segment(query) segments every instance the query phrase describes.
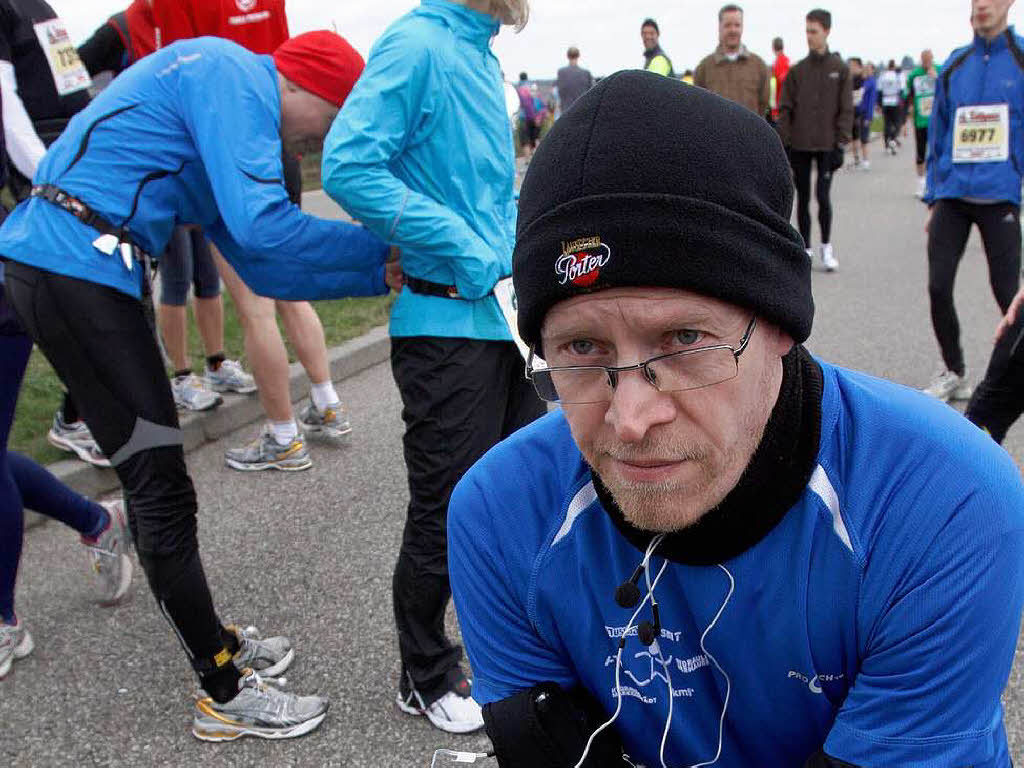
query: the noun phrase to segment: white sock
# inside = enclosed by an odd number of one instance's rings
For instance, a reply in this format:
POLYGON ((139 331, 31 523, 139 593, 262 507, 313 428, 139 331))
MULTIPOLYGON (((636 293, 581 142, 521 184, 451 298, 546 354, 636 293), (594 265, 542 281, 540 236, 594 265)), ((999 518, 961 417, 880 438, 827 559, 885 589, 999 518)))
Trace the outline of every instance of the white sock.
POLYGON ((275 441, 282 446, 288 446, 294 441, 298 434, 298 427, 294 420, 292 419, 282 422, 271 421, 270 424, 275 441))
POLYGON ((314 404, 319 411, 323 411, 326 407, 338 403, 340 399, 331 380, 320 383, 312 383, 311 390, 311 398, 314 404))

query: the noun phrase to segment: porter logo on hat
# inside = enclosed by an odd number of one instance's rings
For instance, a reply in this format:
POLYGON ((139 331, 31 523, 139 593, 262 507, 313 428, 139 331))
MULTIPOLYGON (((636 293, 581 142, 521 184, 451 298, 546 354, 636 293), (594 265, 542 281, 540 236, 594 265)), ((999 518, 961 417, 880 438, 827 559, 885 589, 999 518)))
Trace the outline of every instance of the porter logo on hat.
POLYGON ((555 270, 560 279, 562 286, 568 282, 581 287, 588 287, 597 280, 601 268, 607 264, 610 258, 610 248, 602 243, 599 236, 591 236, 562 243, 562 256, 556 261, 555 270))

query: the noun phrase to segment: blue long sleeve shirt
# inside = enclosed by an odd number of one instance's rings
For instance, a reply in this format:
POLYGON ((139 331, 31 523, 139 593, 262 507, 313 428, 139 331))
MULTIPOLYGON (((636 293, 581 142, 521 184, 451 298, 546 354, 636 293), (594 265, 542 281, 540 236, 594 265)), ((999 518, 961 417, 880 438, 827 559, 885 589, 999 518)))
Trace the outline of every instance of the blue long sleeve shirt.
MULTIPOLYGON (((200 38, 176 43, 140 61, 120 76, 76 117, 40 163, 34 182, 52 184, 80 199, 115 226, 127 226, 134 242, 151 254, 162 254, 175 224, 199 224, 247 284, 258 294, 281 299, 319 299, 386 293, 383 276, 388 247, 368 230, 343 222, 322 220, 305 214, 289 200, 283 182, 278 80, 272 57, 255 55, 231 42, 215 38, 200 38)), ((49 202, 35 197, 17 206, 0 229, 0 255, 56 273, 106 285, 138 298, 143 269, 126 265, 117 249, 111 256, 94 247, 98 232, 49 202)))
POLYGON ((498 279, 510 275, 516 212, 514 200, 514 154, 499 65, 489 45, 499 26, 494 17, 442 0, 423 0, 422 5, 393 23, 372 48, 364 72, 333 125, 324 145, 322 177, 325 190, 355 217, 383 239, 400 247, 403 270, 409 276, 457 287, 462 300, 416 294, 405 288, 393 307, 390 328, 392 336, 437 336, 510 341, 511 337, 492 290, 498 279))

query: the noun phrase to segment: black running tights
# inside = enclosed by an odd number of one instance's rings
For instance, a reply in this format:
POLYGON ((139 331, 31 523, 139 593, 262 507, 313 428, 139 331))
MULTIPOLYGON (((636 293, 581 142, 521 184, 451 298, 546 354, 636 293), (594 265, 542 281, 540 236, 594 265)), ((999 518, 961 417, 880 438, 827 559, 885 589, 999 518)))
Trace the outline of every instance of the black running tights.
POLYGON ((798 226, 807 248, 811 247, 810 184, 812 162, 817 164, 816 194, 818 206, 818 219, 821 232, 821 243, 829 243, 832 221, 832 210, 830 198, 830 192, 833 173, 831 167, 831 153, 791 150, 791 159, 797 196, 798 226))
POLYGON ((928 285, 932 322, 946 368, 962 376, 966 367, 960 341, 960 327, 954 304, 954 286, 956 274, 972 225, 978 225, 988 263, 990 285, 1000 310, 1005 313, 1018 288, 1021 263, 1021 229, 1019 219, 1019 206, 1009 203, 978 204, 944 198, 933 205, 928 235, 928 285))
POLYGON ((129 521, 138 556, 160 608, 172 626, 209 694, 224 701, 236 692, 238 675, 225 651, 231 644, 216 614, 198 552, 196 496, 186 468, 177 412, 161 357, 146 318, 142 302, 111 288, 11 262, 6 265, 7 293, 15 312, 71 393, 103 453, 110 458, 125 491, 129 521), (212 675, 217 685, 206 684, 212 675))

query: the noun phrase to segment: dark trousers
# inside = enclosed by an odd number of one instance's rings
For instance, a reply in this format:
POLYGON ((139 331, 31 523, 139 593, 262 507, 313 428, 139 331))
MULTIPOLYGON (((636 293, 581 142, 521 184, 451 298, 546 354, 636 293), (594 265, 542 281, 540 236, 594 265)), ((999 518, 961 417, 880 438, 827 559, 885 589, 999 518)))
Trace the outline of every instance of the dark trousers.
POLYGON ((987 430, 996 441, 1001 444, 1008 430, 1024 411, 1024 312, 1020 312, 1014 325, 1004 333, 995 346, 984 379, 976 388, 965 413, 968 419, 987 430))
POLYGON ((433 337, 392 337, 391 357, 392 371, 403 401, 403 418, 406 429, 403 440, 410 495, 403 540, 393 578, 394 607, 404 681, 412 684, 428 706, 447 691, 449 673, 458 666, 462 650, 447 638, 444 628, 445 611, 451 596, 448 571, 446 529, 448 503, 453 488, 465 472, 493 445, 546 412, 546 408, 524 376, 524 362, 513 343, 433 337))
POLYGON ((954 304, 954 286, 956 274, 972 225, 976 224, 980 231, 989 268, 990 285, 1000 310, 1005 313, 1018 288, 1021 259, 1021 231, 1019 219, 1019 207, 1011 203, 979 204, 946 199, 937 201, 933 207, 928 236, 928 284, 932 322, 946 368, 962 376, 966 367, 960 342, 960 327, 954 304))
POLYGON ((897 104, 896 106, 883 106, 884 136, 886 146, 888 146, 889 142, 897 139, 901 124, 900 115, 900 108, 897 104))
POLYGON ((166 372, 141 301, 111 288, 11 262, 6 265, 7 293, 15 312, 71 393, 100 448, 110 458, 124 489, 129 521, 138 556, 162 611, 172 624, 195 669, 202 675, 217 668, 212 658, 226 646, 222 626, 216 614, 200 560, 197 541, 196 496, 186 469, 177 413, 166 372))
POLYGON ((830 152, 816 152, 791 150, 791 159, 797 196, 797 210, 798 226, 807 248, 811 247, 810 184, 812 164, 817 164, 816 196, 818 207, 818 216, 822 243, 829 243, 833 215, 830 198, 830 190, 833 175, 830 152))

